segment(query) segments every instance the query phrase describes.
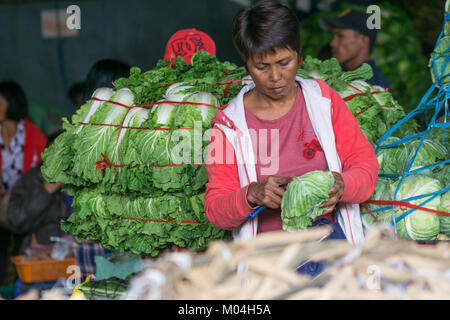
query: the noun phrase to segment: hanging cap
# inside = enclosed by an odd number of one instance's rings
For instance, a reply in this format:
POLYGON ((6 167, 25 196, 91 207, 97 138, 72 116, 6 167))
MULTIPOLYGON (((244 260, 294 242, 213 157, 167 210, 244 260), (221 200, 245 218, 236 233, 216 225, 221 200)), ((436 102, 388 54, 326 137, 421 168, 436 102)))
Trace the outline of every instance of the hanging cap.
POLYGON ((193 29, 183 29, 176 32, 169 40, 166 46, 164 57, 165 60, 169 60, 175 56, 182 57, 186 63, 190 64, 192 55, 197 52, 203 50, 207 51, 211 55, 215 55, 216 51, 215 41, 207 34, 201 31, 191 28, 193 29))
POLYGON ((337 18, 326 17, 322 17, 319 22, 322 29, 326 30, 330 30, 334 28, 352 29, 357 31, 360 33, 369 37, 371 43, 375 43, 377 33, 377 29, 369 29, 367 26, 367 20, 369 19, 369 15, 361 11, 352 9, 347 9, 340 14, 337 18))

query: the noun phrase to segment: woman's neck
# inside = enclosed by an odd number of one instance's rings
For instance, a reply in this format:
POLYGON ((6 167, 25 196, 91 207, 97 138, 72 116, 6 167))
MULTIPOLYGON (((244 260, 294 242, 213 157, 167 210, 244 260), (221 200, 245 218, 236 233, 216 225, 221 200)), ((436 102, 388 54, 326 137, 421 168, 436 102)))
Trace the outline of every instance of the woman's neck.
POLYGON ((2 122, 1 129, 1 134, 4 144, 7 149, 10 149, 10 143, 12 139, 15 135, 17 131, 18 126, 18 122, 13 120, 6 120, 2 122))
POLYGON ((249 97, 243 97, 248 101, 244 101, 246 107, 250 109, 254 114, 263 119, 268 120, 272 120, 280 118, 288 112, 294 104, 296 97, 298 88, 297 84, 292 87, 290 92, 284 99, 276 100, 271 99, 263 94, 256 90, 252 90, 247 96, 249 97))

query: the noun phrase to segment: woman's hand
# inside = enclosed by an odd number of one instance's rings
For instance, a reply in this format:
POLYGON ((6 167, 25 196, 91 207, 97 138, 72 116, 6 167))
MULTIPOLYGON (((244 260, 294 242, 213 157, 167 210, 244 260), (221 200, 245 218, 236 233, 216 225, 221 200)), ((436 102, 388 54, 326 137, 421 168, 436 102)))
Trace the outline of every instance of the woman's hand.
POLYGON ((327 207, 327 208, 323 213, 323 214, 327 214, 332 212, 335 208, 337 204, 340 200, 344 192, 344 187, 345 187, 343 178, 342 177, 338 172, 332 172, 335 180, 335 185, 331 188, 329 192, 330 196, 329 200, 323 203, 319 206, 323 208, 327 207))
POLYGON ((274 209, 279 209, 281 206, 281 200, 283 195, 285 191, 285 186, 293 179, 290 177, 284 177, 270 176, 259 182, 250 183, 247 194, 247 200, 249 204, 253 207, 265 205, 266 207, 274 209))

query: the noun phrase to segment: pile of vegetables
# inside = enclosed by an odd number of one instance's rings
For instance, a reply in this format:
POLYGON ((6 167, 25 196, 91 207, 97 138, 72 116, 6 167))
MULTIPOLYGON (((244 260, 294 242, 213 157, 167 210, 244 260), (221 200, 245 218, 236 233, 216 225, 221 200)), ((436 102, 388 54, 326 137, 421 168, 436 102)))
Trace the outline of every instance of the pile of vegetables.
MULTIPOLYGON (((449 173, 450 163, 449 135, 447 98, 449 93, 449 71, 448 64, 450 48, 448 22, 445 23, 434 50, 431 54, 429 67, 433 83, 416 108, 386 133, 378 143, 377 148, 377 154, 380 165, 380 177, 370 200, 402 201, 419 207, 400 205, 378 208, 369 205, 361 217, 365 227, 370 228, 376 221, 393 224, 400 237, 420 241, 437 240, 440 234, 450 238, 450 213, 450 208, 448 203, 450 188, 450 177, 449 173), (424 130, 415 132, 401 139, 396 134, 405 124, 405 120, 421 114, 425 114, 425 118, 430 117, 424 130)), ((448 0, 444 10, 448 12, 450 4, 448 0)))
POLYGON ((131 68, 129 77, 117 79, 114 83, 115 88, 98 88, 87 102, 72 116, 71 121, 63 119, 63 132, 42 155, 43 161, 42 172, 45 179, 51 183, 63 182, 65 190, 74 196, 73 203, 74 213, 62 223, 63 230, 74 235, 78 238, 101 244, 108 249, 156 255, 164 248, 173 245, 198 250, 204 249, 212 240, 229 238, 230 232, 217 228, 209 223, 203 208, 204 192, 207 180, 204 151, 209 141, 209 127, 212 119, 219 108, 227 103, 244 85, 238 81, 246 74, 245 69, 227 62, 220 62, 206 52, 201 51, 192 57, 190 66, 180 58, 170 61, 160 60, 154 68, 144 73, 137 67, 131 68))

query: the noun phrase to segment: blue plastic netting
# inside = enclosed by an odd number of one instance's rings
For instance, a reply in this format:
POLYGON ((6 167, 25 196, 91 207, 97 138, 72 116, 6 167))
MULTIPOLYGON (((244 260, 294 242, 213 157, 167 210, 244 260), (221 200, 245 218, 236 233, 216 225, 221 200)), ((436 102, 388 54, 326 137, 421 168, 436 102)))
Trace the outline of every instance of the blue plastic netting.
MULTIPOLYGON (((427 199, 417 205, 422 206, 444 193, 450 190, 450 186, 448 184, 438 191, 405 199, 397 199, 397 195, 403 181, 407 177, 411 175, 421 173, 426 170, 435 169, 449 164, 448 153, 445 160, 417 168, 411 169, 418 153, 428 133, 434 128, 441 128, 442 132, 442 149, 449 147, 445 146, 446 136, 450 133, 447 129, 450 125, 447 121, 448 113, 448 101, 450 94, 450 64, 448 69, 447 66, 450 59, 450 35, 448 30, 446 30, 446 23, 450 20, 450 12, 445 12, 442 30, 437 40, 432 54, 430 60, 430 70, 433 82, 415 109, 414 109, 401 120, 389 129, 379 140, 376 147, 375 152, 378 156, 379 151, 386 148, 392 148, 399 145, 413 140, 420 139, 415 153, 411 158, 403 173, 395 174, 380 174, 379 177, 395 179, 400 179, 394 193, 393 200, 399 200, 406 202, 423 198, 427 199), (386 140, 394 134, 400 126, 404 126, 407 121, 422 115, 425 120, 426 126, 422 131, 415 133, 397 140, 391 143, 383 144, 386 140), (440 121, 436 120, 440 117, 440 121)), ((386 210, 392 210, 392 222, 397 233, 397 223, 411 213, 417 209, 411 209, 398 216, 394 213, 394 205, 384 206, 370 211, 373 213, 386 210)), ((361 214, 368 214, 362 211, 361 214)))

